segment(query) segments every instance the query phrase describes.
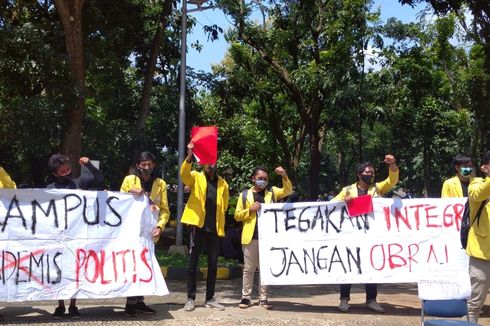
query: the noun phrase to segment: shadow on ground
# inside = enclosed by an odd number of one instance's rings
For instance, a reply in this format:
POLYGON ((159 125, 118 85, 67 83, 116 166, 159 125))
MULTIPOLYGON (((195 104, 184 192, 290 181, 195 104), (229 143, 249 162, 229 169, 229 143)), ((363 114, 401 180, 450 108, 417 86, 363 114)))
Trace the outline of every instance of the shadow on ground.
POLYGON ((173 317, 169 312, 169 305, 165 304, 150 305, 158 312, 153 315, 143 314, 139 314, 136 318, 127 316, 124 312, 124 307, 106 305, 98 307, 88 307, 78 309, 82 317, 77 319, 67 318, 55 319, 50 315, 52 314, 51 307, 46 306, 46 310, 27 306, 23 307, 18 306, 6 307, 0 310, 0 314, 3 316, 0 322, 2 324, 6 323, 13 324, 34 324, 38 323, 63 324, 69 322, 70 324, 75 323, 81 323, 97 321, 122 321, 126 322, 137 321, 156 321, 173 319, 173 317))

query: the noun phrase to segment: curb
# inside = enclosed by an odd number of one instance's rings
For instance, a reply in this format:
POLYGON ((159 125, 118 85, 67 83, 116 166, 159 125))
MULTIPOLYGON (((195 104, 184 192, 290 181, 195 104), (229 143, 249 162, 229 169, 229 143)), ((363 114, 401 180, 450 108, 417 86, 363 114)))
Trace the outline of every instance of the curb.
MULTIPOLYGON (((176 280, 186 280, 186 267, 181 267, 161 266, 160 268, 163 275, 165 279, 176 280)), ((237 278, 242 276, 243 267, 241 266, 222 267, 218 266, 217 273, 217 279, 222 280, 237 278)), ((208 271, 207 267, 203 267, 199 269, 199 274, 198 279, 202 280, 206 280, 208 271)))

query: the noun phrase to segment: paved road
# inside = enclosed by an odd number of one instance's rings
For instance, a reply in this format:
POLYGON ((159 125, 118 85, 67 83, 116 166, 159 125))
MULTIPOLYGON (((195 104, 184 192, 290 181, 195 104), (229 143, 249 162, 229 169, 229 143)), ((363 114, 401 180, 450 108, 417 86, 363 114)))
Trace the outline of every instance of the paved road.
MULTIPOLYGON (((274 305, 274 309, 268 311, 256 305, 246 309, 239 309, 241 279, 229 280, 217 281, 216 298, 226 306, 226 311, 216 311, 202 307, 204 298, 205 282, 199 282, 197 304, 199 305, 194 312, 186 312, 181 309, 186 300, 185 281, 169 281, 170 295, 162 297, 149 297, 144 301, 158 311, 156 315, 134 318, 126 317, 123 311, 125 299, 91 300, 79 300, 79 308, 83 318, 76 320, 53 320, 50 315, 54 309, 56 302, 35 302, 34 306, 25 303, 19 304, 9 304, 0 310, 3 317, 0 321, 2 325, 102 325, 113 325, 117 326, 128 325, 216 325, 220 326, 237 325, 257 325, 272 326, 293 325, 297 326, 330 325, 355 325, 392 326, 419 325, 420 319, 420 305, 415 284, 380 285, 379 289, 378 300, 386 310, 386 314, 375 314, 364 308, 364 288, 356 285, 352 288, 351 313, 339 313, 336 308, 338 301, 338 286, 332 285, 306 286, 288 286, 272 287, 270 291, 271 301, 274 305)), ((480 324, 490 326, 490 298, 485 307, 485 314, 480 320, 480 324)))

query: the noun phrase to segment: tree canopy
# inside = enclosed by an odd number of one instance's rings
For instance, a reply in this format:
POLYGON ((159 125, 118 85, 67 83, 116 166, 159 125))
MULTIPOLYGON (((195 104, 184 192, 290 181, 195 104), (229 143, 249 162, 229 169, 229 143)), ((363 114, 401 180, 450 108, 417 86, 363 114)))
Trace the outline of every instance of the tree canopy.
MULTIPOLYGON (((382 161, 385 154, 394 153, 401 170, 400 185, 421 196, 439 196, 442 181, 454 173, 450 159, 459 152, 469 153, 478 161, 479 155, 490 147, 490 120, 486 118, 490 101, 490 60, 488 18, 488 4, 484 1, 400 0, 405 6, 426 2, 434 15, 405 24, 395 18, 381 23, 380 13, 372 8, 372 2, 364 0, 275 0, 267 1, 221 0, 214 3, 227 15, 233 26, 223 36, 219 25, 204 26, 212 38, 223 37, 230 43, 225 57, 209 74, 187 68, 187 131, 193 125, 219 125, 219 169, 229 182, 235 195, 250 184, 250 173, 254 165, 285 166, 303 199, 311 200, 355 181, 356 163, 372 160, 381 179, 388 174, 382 161), (261 13, 262 21, 254 20, 254 12, 261 13)), ((19 184, 28 187, 42 187, 47 179, 46 162, 51 154, 62 151, 74 158, 82 154, 101 161, 101 168, 107 180, 106 188, 117 190, 137 151, 148 150, 155 153, 168 184, 175 184, 177 176, 177 144, 181 17, 176 1, 121 0, 67 1, 8 0, 0 3, 0 149, 0 161, 19 184)), ((198 27, 189 15, 190 31, 198 27)), ((198 46, 211 46, 203 40, 198 46)))

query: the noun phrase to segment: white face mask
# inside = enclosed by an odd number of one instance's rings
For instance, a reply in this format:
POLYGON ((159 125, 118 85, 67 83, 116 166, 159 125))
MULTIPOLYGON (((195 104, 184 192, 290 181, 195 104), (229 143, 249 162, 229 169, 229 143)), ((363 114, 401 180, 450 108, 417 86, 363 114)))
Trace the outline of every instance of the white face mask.
POLYGON ((265 180, 261 180, 257 179, 256 181, 255 179, 255 184, 258 188, 263 189, 265 189, 267 187, 268 183, 269 182, 265 180))

